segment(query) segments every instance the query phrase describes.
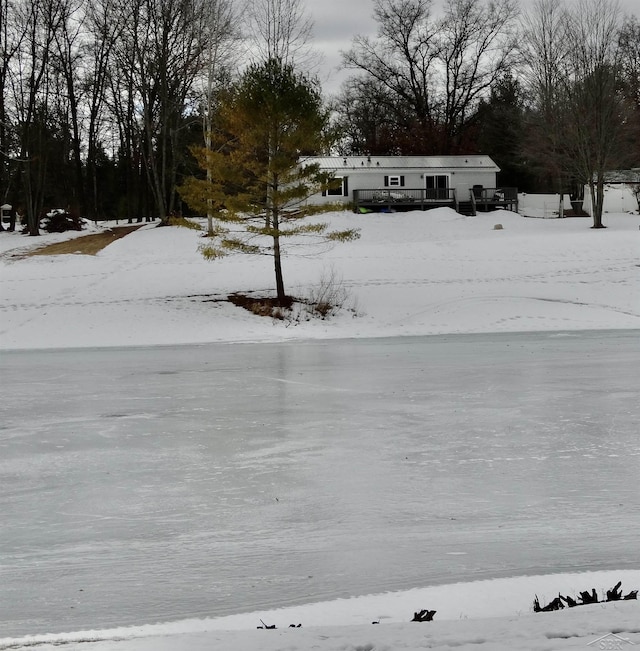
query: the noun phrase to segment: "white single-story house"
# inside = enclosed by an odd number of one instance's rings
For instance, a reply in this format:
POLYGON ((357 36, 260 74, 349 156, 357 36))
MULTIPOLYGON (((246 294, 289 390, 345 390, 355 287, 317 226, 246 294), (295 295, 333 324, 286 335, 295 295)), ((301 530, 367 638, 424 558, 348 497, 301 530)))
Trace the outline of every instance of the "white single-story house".
POLYGON ((332 172, 337 182, 334 188, 310 198, 308 203, 317 204, 340 202, 353 205, 355 211, 388 211, 422 209, 444 206, 450 206, 460 212, 475 214, 477 210, 485 210, 506 207, 517 211, 517 188, 497 188, 497 173, 501 170, 488 155, 457 155, 453 156, 348 156, 312 157, 304 159, 304 163, 319 164, 321 170, 332 172))

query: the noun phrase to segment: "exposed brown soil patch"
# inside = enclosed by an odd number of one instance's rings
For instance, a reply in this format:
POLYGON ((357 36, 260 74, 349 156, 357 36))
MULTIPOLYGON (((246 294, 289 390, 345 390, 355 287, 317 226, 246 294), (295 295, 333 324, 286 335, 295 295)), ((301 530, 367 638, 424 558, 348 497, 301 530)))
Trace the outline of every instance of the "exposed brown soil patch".
POLYGON ((141 227, 139 224, 134 226, 125 226, 112 229, 99 233, 87 235, 62 242, 50 244, 26 253, 25 257, 36 255, 52 255, 69 254, 94 255, 116 240, 125 236, 141 227))
POLYGON ((268 316, 279 319, 284 319, 286 310, 291 307, 294 301, 293 297, 286 297, 284 304, 278 301, 277 297, 261 297, 235 293, 228 296, 228 300, 235 305, 243 308, 259 316, 268 316))

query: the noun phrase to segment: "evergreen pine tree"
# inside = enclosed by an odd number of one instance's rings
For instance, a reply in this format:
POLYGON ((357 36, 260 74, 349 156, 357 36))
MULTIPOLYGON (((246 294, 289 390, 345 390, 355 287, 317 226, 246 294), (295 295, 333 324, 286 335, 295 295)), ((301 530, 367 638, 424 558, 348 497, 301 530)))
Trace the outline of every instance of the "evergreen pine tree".
POLYGON ((310 235, 333 241, 347 241, 359 237, 356 230, 328 231, 328 224, 305 221, 314 209, 305 203, 309 197, 329 187, 332 181, 330 174, 321 171, 317 164, 304 164, 304 156, 326 151, 330 143, 328 111, 324 110, 320 93, 312 81, 278 59, 270 59, 262 63, 250 66, 237 84, 222 98, 215 127, 211 136, 211 148, 193 148, 200 167, 208 173, 206 179, 188 178, 179 191, 191 209, 205 213, 213 208, 216 213, 217 228, 200 250, 206 259, 215 259, 231 252, 256 254, 271 253, 273 257, 278 302, 283 306, 286 302, 281 260, 281 239, 288 237, 310 235))

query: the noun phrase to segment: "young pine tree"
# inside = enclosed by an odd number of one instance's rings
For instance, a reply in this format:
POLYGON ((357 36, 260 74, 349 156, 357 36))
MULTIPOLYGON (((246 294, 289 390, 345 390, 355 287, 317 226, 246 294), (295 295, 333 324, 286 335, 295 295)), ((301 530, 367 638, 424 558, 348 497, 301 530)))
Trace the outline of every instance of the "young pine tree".
POLYGON ((262 63, 250 66, 237 84, 222 98, 215 128, 211 136, 212 147, 192 150, 200 166, 207 174, 205 179, 188 178, 180 190, 184 200, 195 210, 205 212, 215 209, 217 224, 213 235, 200 249, 206 259, 215 259, 231 252, 255 254, 271 254, 273 258, 278 303, 284 305, 286 301, 281 260, 281 241, 286 238, 308 235, 330 241, 349 241, 359 236, 356 230, 329 231, 326 223, 307 221, 312 209, 306 205, 306 199, 331 185, 331 175, 321 171, 317 165, 303 164, 304 156, 326 150, 329 144, 328 112, 323 108, 320 94, 312 81, 278 59, 270 59, 262 63))

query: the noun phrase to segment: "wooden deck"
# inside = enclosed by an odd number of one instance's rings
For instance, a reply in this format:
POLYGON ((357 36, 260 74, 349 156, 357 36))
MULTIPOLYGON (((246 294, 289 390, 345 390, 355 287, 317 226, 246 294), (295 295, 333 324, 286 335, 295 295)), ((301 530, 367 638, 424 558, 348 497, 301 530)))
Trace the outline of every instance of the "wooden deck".
POLYGON ((517 212, 518 201, 516 188, 486 188, 476 187, 469 189, 468 196, 462 198, 458 197, 455 189, 395 188, 354 190, 354 212, 403 212, 415 210, 426 210, 439 207, 449 207, 462 214, 475 215, 479 212, 486 212, 498 209, 505 209, 517 212))
POLYGON ((510 210, 514 212, 518 212, 518 193, 517 188, 510 187, 494 188, 489 188, 473 187, 470 192, 471 201, 475 208, 475 212, 487 212, 492 210, 501 209, 510 210))
POLYGON ((354 190, 354 210, 358 212, 362 211, 383 212, 419 210, 426 210, 431 208, 447 206, 457 210, 457 203, 455 189, 443 189, 389 188, 387 189, 372 189, 354 190))

